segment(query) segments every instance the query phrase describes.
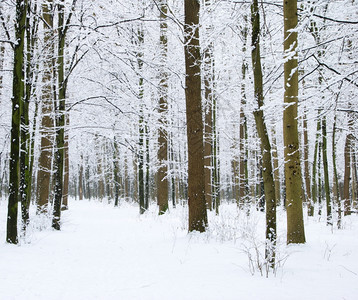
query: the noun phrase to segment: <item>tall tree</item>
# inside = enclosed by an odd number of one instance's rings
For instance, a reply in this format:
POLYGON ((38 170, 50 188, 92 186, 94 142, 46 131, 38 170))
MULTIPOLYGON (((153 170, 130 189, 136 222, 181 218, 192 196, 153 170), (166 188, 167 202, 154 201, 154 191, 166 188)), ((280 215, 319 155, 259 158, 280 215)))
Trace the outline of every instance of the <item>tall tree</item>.
POLYGON ((64 167, 65 129, 65 112, 66 104, 65 106, 66 93, 65 66, 65 61, 64 57, 66 33, 67 29, 64 19, 64 0, 61 0, 58 4, 58 35, 57 62, 58 94, 56 106, 56 139, 55 162, 56 166, 55 173, 55 187, 54 204, 52 226, 55 230, 60 230, 61 207, 63 198, 64 167))
POLYGON ((41 98, 42 105, 41 112, 42 110, 40 133, 41 131, 41 142, 37 176, 37 189, 36 193, 38 212, 46 212, 49 199, 52 164, 53 148, 53 131, 54 123, 52 117, 54 104, 53 99, 54 93, 53 89, 54 79, 54 63, 53 59, 54 53, 54 41, 53 18, 53 13, 54 9, 53 0, 49 0, 42 3, 42 12, 44 35, 44 46, 45 48, 43 52, 44 62, 44 67, 42 79, 43 81, 42 94, 41 98))
POLYGON ((140 103, 139 124, 139 143, 138 148, 139 146, 138 157, 138 192, 140 212, 142 215, 145 211, 145 193, 144 170, 144 137, 145 131, 144 108, 143 100, 144 94, 144 79, 142 75, 143 67, 143 54, 142 49, 144 41, 144 35, 143 26, 141 23, 138 28, 137 35, 137 45, 139 48, 136 55, 137 55, 138 67, 140 75, 139 82, 139 88, 138 99, 142 102, 140 103))
POLYGON ((9 243, 18 244, 17 227, 18 202, 19 200, 19 178, 20 138, 20 133, 21 103, 24 99, 24 93, 25 89, 24 80, 24 49, 25 29, 27 5, 27 0, 16 0, 16 9, 15 32, 16 42, 14 46, 13 82, 12 93, 12 112, 11 135, 10 164, 9 162, 9 196, 7 222, 7 230, 6 241, 9 243))
POLYGON ((254 112, 255 121, 258 135, 261 141, 262 163, 262 172, 266 205, 266 238, 265 257, 269 262, 272 268, 274 267, 275 259, 276 231, 276 208, 275 187, 272 168, 271 146, 266 125, 264 118, 263 107, 264 103, 263 86, 263 80, 261 64, 260 47, 260 17, 257 0, 253 0, 251 7, 252 40, 252 50, 251 50, 254 81, 254 96, 259 107, 254 112))
POLYGON ((187 121, 187 135, 188 157, 188 187, 189 221, 189 231, 197 231, 201 232, 205 231, 207 224, 207 216, 205 196, 204 163, 203 125, 202 114, 201 87, 200 64, 199 19, 200 2, 196 0, 185 0, 184 4, 185 22, 184 30, 185 40, 184 44, 186 77, 185 82, 186 113, 187 121))
POLYGON ((326 201, 327 222, 327 225, 333 225, 332 220, 331 195, 330 197, 329 173, 328 167, 327 150, 327 125, 326 116, 323 116, 322 123, 322 141, 323 161, 324 177, 325 185, 324 185, 326 201))
POLYGON ((166 0, 162 0, 159 2, 160 14, 160 42, 161 62, 159 90, 159 124, 158 147, 158 157, 159 167, 157 175, 158 177, 157 198, 159 209, 159 214, 164 214, 168 208, 168 166, 167 162, 168 158, 168 140, 166 116, 168 112, 168 73, 166 70, 168 46, 167 29, 168 25, 166 20, 168 11, 167 2, 166 0))
MULTIPOLYGON (((248 65, 244 54, 241 69, 242 76, 241 89, 241 94, 240 117, 240 125, 239 129, 240 135, 240 143, 239 150, 240 148, 239 167, 239 193, 237 201, 239 207, 243 207, 245 200, 248 195, 248 161, 247 138, 248 138, 247 131, 247 121, 245 113, 246 99, 246 77, 248 65)), ((243 17, 244 23, 241 33, 243 41, 242 53, 246 53, 247 46, 248 26, 248 18, 245 13, 243 17)))
POLYGON ((303 218, 302 199, 302 179, 300 162, 297 115, 298 97, 298 80, 297 35, 297 0, 283 0, 284 16, 284 55, 285 59, 284 68, 284 101, 285 105, 283 117, 284 153, 285 164, 284 168, 285 172, 286 196, 287 218, 287 243, 305 243, 305 238, 303 218))
MULTIPOLYGON (((204 161, 205 193, 207 206, 211 211, 213 206, 212 199, 213 188, 212 184, 213 168, 213 111, 213 55, 213 44, 211 41, 203 51, 203 69, 204 97, 205 95, 204 104, 204 121, 205 119, 204 128, 204 161)), ((205 35, 209 36, 212 29, 212 24, 208 25, 205 31, 205 35)), ((205 0, 204 3, 205 7, 210 7, 210 0, 205 0)))

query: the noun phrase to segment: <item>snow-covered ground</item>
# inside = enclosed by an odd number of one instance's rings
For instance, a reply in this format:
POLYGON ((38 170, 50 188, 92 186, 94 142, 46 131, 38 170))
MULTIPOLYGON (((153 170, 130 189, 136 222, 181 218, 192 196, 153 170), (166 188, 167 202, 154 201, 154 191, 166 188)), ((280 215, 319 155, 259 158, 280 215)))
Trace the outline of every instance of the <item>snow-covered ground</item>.
POLYGON ((137 206, 124 203, 119 209, 104 203, 81 201, 71 201, 69 210, 62 214, 63 226, 60 232, 52 231, 44 222, 33 216, 28 237, 16 246, 5 243, 6 200, 0 202, 0 236, 3 241, 0 245, 0 300, 62 299, 71 300, 109 299, 124 300, 139 299, 194 300, 295 299, 333 299, 358 299, 358 215, 344 218, 344 230, 331 229, 316 218, 305 218, 307 244, 285 246, 285 212, 279 212, 279 240, 278 258, 280 265, 274 274, 270 273, 267 279, 264 265, 262 277, 256 265, 257 259, 256 248, 261 251, 259 260, 262 264, 262 242, 264 235, 264 213, 254 211, 248 216, 243 212, 238 212, 235 205, 222 205, 221 216, 209 215, 210 229, 206 234, 187 234, 187 210, 180 206, 164 216, 158 216, 155 207, 140 217, 137 206), (38 230, 41 222, 44 229, 38 230))

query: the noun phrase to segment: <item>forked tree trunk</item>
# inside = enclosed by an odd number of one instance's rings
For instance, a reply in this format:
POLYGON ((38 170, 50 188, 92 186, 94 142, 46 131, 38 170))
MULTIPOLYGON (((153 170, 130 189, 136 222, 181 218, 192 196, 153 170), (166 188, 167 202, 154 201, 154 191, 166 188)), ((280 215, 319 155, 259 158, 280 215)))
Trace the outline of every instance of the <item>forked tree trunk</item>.
POLYGON ((283 117, 284 153, 285 165, 286 200, 287 216, 287 243, 305 243, 305 238, 303 218, 302 199, 302 182, 300 162, 298 131, 297 117, 298 95, 298 82, 297 39, 297 0, 286 0, 283 2, 284 14, 284 49, 285 53, 284 74, 284 99, 285 107, 283 117))
POLYGON ((185 67, 186 71, 185 88, 187 126, 188 163, 188 191, 189 213, 189 231, 194 231, 205 232, 207 224, 207 217, 205 193, 204 166, 203 122, 202 117, 201 87, 200 66, 199 20, 199 13, 200 5, 197 0, 185 0, 184 4, 185 22, 184 28, 185 38, 184 48, 185 56, 185 67))

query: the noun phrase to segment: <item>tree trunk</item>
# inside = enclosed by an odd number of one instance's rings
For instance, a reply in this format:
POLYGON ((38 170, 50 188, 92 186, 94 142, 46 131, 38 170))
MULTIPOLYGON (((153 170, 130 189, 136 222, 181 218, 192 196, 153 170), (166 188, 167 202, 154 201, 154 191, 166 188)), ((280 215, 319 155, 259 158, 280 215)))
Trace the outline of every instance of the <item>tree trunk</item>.
POLYGON ((160 42, 161 64, 159 89, 160 93, 159 104, 159 115, 158 150, 158 157, 159 167, 157 175, 158 177, 157 200, 159 208, 159 215, 164 214, 168 209, 168 167, 167 163, 168 157, 168 139, 166 114, 168 114, 168 80, 169 76, 167 71, 165 70, 167 63, 168 44, 167 33, 167 23, 166 16, 168 12, 167 4, 167 0, 160 0, 160 42))
POLYGON ((61 207, 63 198, 64 175, 64 167, 65 127, 65 120, 66 106, 65 102, 66 96, 65 67, 64 53, 65 43, 64 12, 64 0, 61 0, 58 5, 58 51, 57 64, 58 86, 58 103, 56 107, 56 142, 55 161, 56 165, 55 176, 55 190, 53 214, 52 227, 57 230, 60 230, 61 207))
POLYGON ((336 164, 336 138, 335 140, 336 132, 336 119, 337 117, 335 113, 333 125, 332 142, 332 152, 333 172, 333 183, 334 181, 333 188, 333 194, 335 198, 335 201, 338 207, 338 214, 337 225, 338 229, 341 229, 341 222, 342 216, 341 201, 340 196, 338 176, 336 164))
POLYGON ((84 170, 83 163, 83 159, 81 159, 81 163, 79 173, 78 187, 79 193, 79 200, 83 200, 83 185, 84 187, 83 180, 83 168, 84 170))
POLYGON ((283 117, 284 152, 285 166, 286 199, 287 215, 287 243, 305 243, 305 239, 302 204, 302 182, 300 162, 298 131, 297 117, 298 95, 298 83, 297 40, 297 0, 284 1, 284 49, 285 53, 284 74, 284 99, 285 107, 283 117))
POLYGON ((149 132, 149 127, 147 123, 146 123, 145 127, 146 143, 146 170, 145 189, 145 200, 144 204, 145 210, 148 210, 149 206, 150 198, 150 162, 149 143, 150 139, 149 132))
POLYGON ((322 123, 322 143, 323 159, 324 179, 324 185, 326 200, 327 220, 327 225, 333 225, 332 220, 331 199, 330 195, 329 174, 328 166, 327 153, 327 143, 326 116, 323 116, 322 123))
POLYGON ((262 172, 264 188, 264 192, 266 205, 266 236, 265 257, 271 267, 274 267, 275 261, 276 231, 276 210, 275 187, 273 176, 272 168, 271 147, 265 122, 262 108, 264 104, 263 87, 260 48, 260 18, 257 0, 253 0, 251 7, 252 40, 252 49, 251 53, 254 79, 254 97, 256 100, 258 105, 258 109, 254 111, 255 121, 258 135, 261 141, 262 163, 262 172))
POLYGON ((312 201, 311 188, 310 178, 309 161, 309 151, 308 134, 307 119, 306 110, 303 117, 303 132, 304 138, 303 136, 304 142, 303 148, 304 154, 304 172, 305 184, 307 199, 307 203, 309 203, 312 201))
MULTIPOLYGON (((240 148, 239 169, 239 196, 237 200, 238 208, 243 208, 247 197, 249 192, 248 181, 248 152, 246 144, 247 142, 247 122, 245 114, 244 109, 246 105, 246 74, 248 66, 244 54, 243 59, 241 70, 242 74, 241 91, 240 119, 240 125, 239 129, 240 135, 240 143, 239 150, 240 148)), ((246 54, 248 29, 247 28, 247 17, 248 16, 244 15, 244 27, 242 31, 242 35, 243 43, 242 53, 246 54)))
POLYGON ((187 128, 188 160, 188 184, 189 218, 189 231, 194 231, 205 232, 207 224, 207 217, 205 193, 204 166, 203 122, 202 117, 201 87, 200 66, 199 18, 200 3, 196 0, 185 0, 184 4, 185 22, 184 30, 185 36, 184 50, 185 54, 185 66, 186 70, 185 89, 186 106, 187 128))
POLYGON ((276 132, 273 128, 272 133, 272 152, 273 168, 274 168, 273 172, 275 188, 275 193, 276 205, 277 207, 280 203, 281 199, 281 186, 280 181, 279 162, 277 150, 276 133, 276 132))
POLYGON ((114 146, 113 155, 113 160, 114 168, 113 172, 114 177, 115 201, 114 205, 116 208, 119 204, 119 191, 120 187, 119 172, 119 157, 118 146, 115 136, 113 142, 114 146))
POLYGON ((350 215, 351 213, 351 202, 350 191, 351 161, 351 141, 352 137, 350 133, 346 136, 346 138, 344 152, 344 166, 345 164, 344 173, 344 183, 343 192, 344 210, 344 216, 350 215))
POLYGON ((20 142, 20 130, 21 108, 21 103, 23 100, 25 87, 24 84, 24 40, 27 5, 27 1, 17 0, 16 3, 16 15, 15 32, 16 42, 14 46, 13 84, 12 91, 12 112, 11 135, 11 143, 9 169, 9 195, 7 221, 7 227, 6 242, 13 244, 18 244, 17 227, 18 202, 19 200, 19 185, 20 181, 19 174, 20 142))
POLYGON ((69 123, 69 116, 67 113, 66 118, 66 125, 67 129, 65 133, 64 148, 64 176, 63 197, 62 210, 67 210, 68 208, 69 187, 69 135, 68 131, 69 123))
POLYGON ((220 198, 220 172, 219 149, 218 137, 217 122, 217 100, 214 94, 213 96, 213 119, 212 124, 213 138, 212 136, 213 144, 212 143, 213 151, 213 162, 212 175, 213 197, 213 203, 215 208, 215 212, 217 216, 219 214, 220 198))
POLYGON ((49 200, 50 187, 52 163, 53 141, 53 121, 51 116, 53 112, 53 93, 52 89, 53 81, 53 60, 52 60, 54 52, 53 40, 54 36, 53 27, 53 0, 49 0, 42 5, 44 25, 44 43, 45 49, 43 54, 44 56, 43 84, 42 91, 42 106, 41 135, 41 145, 38 165, 37 182, 37 207, 38 213, 42 213, 47 212, 47 207, 49 200))

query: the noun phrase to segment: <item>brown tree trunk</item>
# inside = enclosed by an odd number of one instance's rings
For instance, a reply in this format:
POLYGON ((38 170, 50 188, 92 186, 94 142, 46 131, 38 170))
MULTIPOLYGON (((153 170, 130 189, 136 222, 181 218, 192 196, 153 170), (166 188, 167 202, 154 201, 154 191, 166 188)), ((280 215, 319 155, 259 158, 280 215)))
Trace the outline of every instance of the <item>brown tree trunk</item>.
POLYGON ((185 81, 186 86, 185 90, 186 104, 187 128, 188 162, 188 185, 189 219, 189 231, 197 231, 202 232, 206 230, 207 222, 207 217, 205 193, 204 166, 203 122, 202 117, 201 87, 200 66, 199 20, 199 13, 200 5, 197 0, 185 0, 184 4, 185 20, 185 25, 184 29, 185 35, 185 41, 184 45, 185 55, 186 80, 185 81))
POLYGON ((168 209, 168 167, 167 163, 168 157, 168 144, 167 123, 166 116, 168 112, 168 74, 165 69, 167 64, 167 46, 168 42, 167 37, 167 24, 166 17, 168 10, 166 0, 160 0, 160 39, 161 61, 160 79, 159 88, 160 92, 159 107, 159 124, 158 147, 158 157, 159 167, 157 175, 158 177, 157 200, 159 208, 159 215, 164 214, 168 209))
POLYGON ((53 1, 50 0, 42 5, 44 23, 44 42, 45 50, 43 54, 44 58, 43 84, 42 93, 42 118, 40 130, 41 132, 41 144, 37 177, 37 204, 38 212, 47 212, 47 207, 49 200, 52 163, 53 149, 53 132, 54 122, 51 116, 53 112, 53 92, 52 88, 53 84, 53 69, 54 67, 53 62, 54 48, 53 15, 53 1))
POLYGON ((281 200, 281 186, 280 181, 279 162, 277 150, 276 133, 276 132, 273 128, 272 133, 272 152, 273 168, 274 168, 273 172, 275 188, 275 191, 276 205, 279 205, 281 200))
MULTIPOLYGON (((65 135, 64 152, 64 177, 63 196, 62 210, 67 210, 68 208, 69 185, 69 139, 68 132, 67 130, 65 135)), ((68 129, 69 127, 69 115, 66 115, 66 123, 68 129)))
POLYGON ((350 133, 346 136, 346 138, 344 152, 344 165, 345 163, 344 176, 343 197, 344 205, 344 216, 350 215, 351 213, 351 202, 350 189, 351 169, 351 141, 352 137, 350 133))
MULTIPOLYGON (((245 114, 244 109, 246 105, 246 84, 247 62, 244 54, 241 69, 242 74, 241 91, 240 116, 240 127, 239 125, 240 140, 239 151, 240 149, 239 166, 239 179, 238 183, 239 187, 237 203, 240 208, 243 208, 247 197, 249 192, 248 181, 248 152, 246 144, 247 140, 247 122, 245 114)), ((244 27, 242 31, 242 35, 243 43, 242 53, 246 53, 248 29, 247 28, 247 16, 245 15, 243 16, 244 22, 244 27)))
POLYGON ((298 132, 297 116, 298 96, 298 82, 297 39, 297 0, 285 0, 283 5, 284 9, 284 49, 285 53, 284 74, 284 100, 285 106, 283 118, 284 151, 285 167, 286 198, 287 216, 287 243, 305 243, 305 238, 303 218, 302 199, 302 182, 300 160, 298 132))
POLYGON ((307 119, 306 110, 303 117, 303 132, 304 138, 303 136, 304 143, 303 147, 304 155, 304 171, 305 185, 307 198, 307 202, 310 203, 311 200, 312 202, 311 187, 310 177, 309 162, 309 151, 308 134, 307 119))
POLYGON ((272 268, 275 263, 276 228, 276 210, 275 187, 273 177, 272 166, 271 147, 265 122, 262 108, 264 103, 263 88, 262 74, 260 50, 260 20, 257 0, 253 0, 251 7, 252 40, 252 49, 251 53, 254 79, 254 97, 256 100, 258 105, 258 109, 254 111, 255 122, 258 135, 261 141, 262 167, 262 172, 264 188, 264 192, 266 205, 266 238, 265 257, 271 266, 272 268))

